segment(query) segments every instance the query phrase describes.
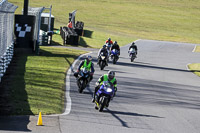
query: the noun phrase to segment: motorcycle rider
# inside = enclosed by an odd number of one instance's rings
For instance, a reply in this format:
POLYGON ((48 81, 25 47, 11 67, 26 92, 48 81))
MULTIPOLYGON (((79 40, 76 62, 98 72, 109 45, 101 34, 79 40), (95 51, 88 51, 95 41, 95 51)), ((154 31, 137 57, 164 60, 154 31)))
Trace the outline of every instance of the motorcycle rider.
MULTIPOLYGON (((94 90, 92 102, 96 101, 95 100, 95 95, 97 91, 98 91, 100 87, 103 83, 103 81, 108 81, 112 83, 114 87, 115 90, 114 95, 115 97, 117 90, 117 81, 115 77, 115 72, 113 71, 108 71, 108 74, 105 74, 100 77, 96 83, 95 92, 94 90)), ((107 107, 109 106, 108 104, 107 107)))
POLYGON ((81 69, 86 68, 89 72, 90 70, 90 77, 89 82, 91 82, 93 78, 94 70, 95 72, 94 65, 91 60, 92 60, 92 56, 88 55, 86 59, 80 62, 80 63, 78 67, 77 72, 74 73, 74 76, 77 77, 78 77, 79 71, 80 73, 81 69))
POLYGON ((108 41, 107 39, 105 43, 109 51, 110 51, 111 46, 112 48, 113 43, 111 39, 112 38, 108 38, 108 41))
POLYGON ((111 51, 114 49, 118 50, 120 56, 120 48, 117 42, 118 41, 114 41, 114 42, 111 48, 111 51))
MULTIPOLYGON (((137 56, 137 51, 138 49, 136 45, 135 46, 135 42, 132 42, 131 47, 130 45, 129 50, 132 48, 135 49, 136 53, 137 56)), ((129 51, 127 52, 129 53, 129 51)))
POLYGON ((114 43, 112 42, 111 38, 108 38, 108 41, 107 39, 105 43, 111 45, 114 43))
POLYGON ((104 57, 105 55, 106 60, 106 64, 108 67, 108 63, 109 53, 106 47, 106 45, 102 45, 104 46, 99 50, 98 55, 98 59, 97 64, 99 64, 100 58, 100 54, 103 52, 104 57))

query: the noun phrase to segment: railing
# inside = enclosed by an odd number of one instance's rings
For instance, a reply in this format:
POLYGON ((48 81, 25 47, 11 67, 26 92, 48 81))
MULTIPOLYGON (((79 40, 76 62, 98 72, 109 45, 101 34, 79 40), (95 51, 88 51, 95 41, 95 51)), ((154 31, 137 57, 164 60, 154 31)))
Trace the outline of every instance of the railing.
POLYGON ((14 28, 13 30, 14 24, 14 13, 17 8, 17 6, 16 6, 6 1, 8 0, 1 0, 0 3, 0 81, 1 83, 1 78, 3 77, 5 73, 7 68, 11 61, 13 56, 14 46, 14 28))

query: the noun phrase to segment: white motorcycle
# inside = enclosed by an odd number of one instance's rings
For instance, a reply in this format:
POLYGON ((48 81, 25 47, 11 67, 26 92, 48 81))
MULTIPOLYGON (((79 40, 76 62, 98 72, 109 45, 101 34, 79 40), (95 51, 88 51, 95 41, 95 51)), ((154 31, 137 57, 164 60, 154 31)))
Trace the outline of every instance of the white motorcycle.
POLYGON ((132 63, 135 59, 136 57, 136 50, 133 48, 132 48, 128 51, 129 55, 130 58, 132 63))

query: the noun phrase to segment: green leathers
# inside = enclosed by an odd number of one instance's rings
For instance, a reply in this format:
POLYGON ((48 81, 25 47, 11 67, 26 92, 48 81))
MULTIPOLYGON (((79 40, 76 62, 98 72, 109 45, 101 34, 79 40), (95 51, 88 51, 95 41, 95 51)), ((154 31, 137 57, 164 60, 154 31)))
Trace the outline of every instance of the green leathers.
POLYGON ((116 78, 114 77, 113 79, 109 80, 108 75, 109 74, 105 74, 101 77, 100 77, 98 81, 100 84, 101 86, 103 83, 103 81, 110 81, 114 86, 115 89, 117 86, 116 78), (103 77, 103 78, 102 79, 102 77, 103 77))
POLYGON ((87 60, 85 59, 84 63, 81 68, 81 69, 86 68, 89 72, 91 70, 92 62, 90 61, 87 65, 87 60))

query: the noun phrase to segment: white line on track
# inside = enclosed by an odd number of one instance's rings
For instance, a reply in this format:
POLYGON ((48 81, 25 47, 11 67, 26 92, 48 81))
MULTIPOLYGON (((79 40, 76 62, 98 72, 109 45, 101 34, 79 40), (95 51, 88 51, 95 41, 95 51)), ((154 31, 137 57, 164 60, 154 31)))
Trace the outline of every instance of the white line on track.
POLYGON ((77 61, 81 60, 79 59, 86 55, 90 54, 93 52, 88 52, 90 53, 83 54, 78 57, 73 63, 70 67, 67 72, 66 79, 66 90, 65 95, 66 99, 65 110, 63 114, 57 114, 47 115, 50 116, 55 116, 68 115, 70 113, 71 109, 72 101, 71 102, 70 91, 70 76, 72 71, 74 67, 77 62, 77 61))
MULTIPOLYGON (((132 41, 136 43, 137 42, 142 40, 143 39, 138 39, 134 41, 132 41)), ((132 42, 128 44, 120 47, 121 48, 125 47, 130 44, 132 44, 132 42)))
POLYGON ((196 44, 192 52, 195 52, 195 50, 197 46, 196 44))
POLYGON ((138 40, 134 41, 135 43, 142 40, 143 39, 136 39, 138 40))
POLYGON ((191 71, 188 66, 189 65, 192 63, 188 63, 186 66, 187 70, 190 71, 191 71))
POLYGON ((66 96, 65 94, 66 98, 66 103, 65 108, 66 106, 65 111, 63 114, 60 115, 68 115, 70 113, 71 109, 72 101, 71 103, 70 90, 70 76, 73 69, 78 60, 80 60, 80 58, 84 56, 93 53, 91 52, 89 53, 87 53, 79 56, 74 62, 71 66, 67 73, 66 78, 66 94, 65 92, 66 96))

